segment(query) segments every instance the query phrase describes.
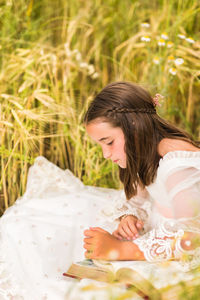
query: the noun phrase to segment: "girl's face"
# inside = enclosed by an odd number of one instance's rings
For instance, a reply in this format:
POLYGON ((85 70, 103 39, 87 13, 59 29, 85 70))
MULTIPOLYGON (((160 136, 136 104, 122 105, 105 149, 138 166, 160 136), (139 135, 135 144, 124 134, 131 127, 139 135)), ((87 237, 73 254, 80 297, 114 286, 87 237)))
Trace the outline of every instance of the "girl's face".
POLYGON ((112 127, 109 123, 100 121, 95 121, 86 125, 86 130, 89 136, 97 143, 101 146, 103 153, 104 158, 109 159, 116 163, 122 168, 126 168, 126 154, 124 148, 125 150, 125 140, 123 132, 120 127, 112 127))

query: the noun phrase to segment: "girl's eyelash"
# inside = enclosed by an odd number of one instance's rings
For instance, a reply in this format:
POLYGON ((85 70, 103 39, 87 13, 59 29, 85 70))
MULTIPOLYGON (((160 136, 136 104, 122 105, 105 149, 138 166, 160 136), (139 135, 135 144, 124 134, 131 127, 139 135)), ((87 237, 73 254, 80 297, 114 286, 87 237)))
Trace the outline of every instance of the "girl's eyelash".
POLYGON ((111 142, 106 145, 112 145, 113 143, 113 141, 111 141, 111 142))

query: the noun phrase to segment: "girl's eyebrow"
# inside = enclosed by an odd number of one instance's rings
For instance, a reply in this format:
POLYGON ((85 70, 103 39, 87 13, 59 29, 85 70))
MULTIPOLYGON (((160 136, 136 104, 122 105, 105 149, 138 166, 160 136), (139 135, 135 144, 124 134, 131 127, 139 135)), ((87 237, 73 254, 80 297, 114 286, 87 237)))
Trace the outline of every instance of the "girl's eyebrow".
POLYGON ((104 140, 111 138, 109 137, 104 137, 98 140, 101 141, 106 141, 104 140))

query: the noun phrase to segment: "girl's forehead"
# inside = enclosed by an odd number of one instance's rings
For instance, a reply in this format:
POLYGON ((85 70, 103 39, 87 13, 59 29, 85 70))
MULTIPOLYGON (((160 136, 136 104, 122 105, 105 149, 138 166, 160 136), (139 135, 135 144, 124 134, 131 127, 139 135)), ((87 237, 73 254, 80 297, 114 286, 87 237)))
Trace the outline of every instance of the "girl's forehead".
POLYGON ((105 131, 103 130, 110 131, 114 131, 118 128, 120 127, 113 127, 111 123, 102 121, 100 120, 96 120, 94 121, 93 121, 86 125, 86 130, 89 131, 97 131, 95 130, 101 131, 105 131))
POLYGON ((106 138, 118 138, 123 137, 123 133, 120 127, 113 127, 110 123, 106 122, 92 122, 86 125, 86 130, 90 137, 95 140, 98 141, 103 140, 106 138))

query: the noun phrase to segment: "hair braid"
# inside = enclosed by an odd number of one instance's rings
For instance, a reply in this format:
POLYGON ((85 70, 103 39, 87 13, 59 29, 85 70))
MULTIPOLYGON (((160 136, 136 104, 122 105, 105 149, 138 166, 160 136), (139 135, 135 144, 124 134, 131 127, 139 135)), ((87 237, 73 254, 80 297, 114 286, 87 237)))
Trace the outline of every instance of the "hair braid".
POLYGON ((112 113, 133 113, 131 112, 140 113, 145 113, 154 114, 156 113, 156 109, 154 108, 134 108, 118 107, 113 107, 113 108, 108 110, 107 112, 112 113))

